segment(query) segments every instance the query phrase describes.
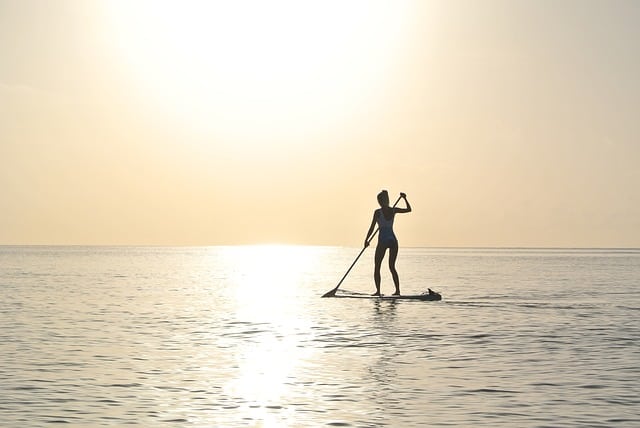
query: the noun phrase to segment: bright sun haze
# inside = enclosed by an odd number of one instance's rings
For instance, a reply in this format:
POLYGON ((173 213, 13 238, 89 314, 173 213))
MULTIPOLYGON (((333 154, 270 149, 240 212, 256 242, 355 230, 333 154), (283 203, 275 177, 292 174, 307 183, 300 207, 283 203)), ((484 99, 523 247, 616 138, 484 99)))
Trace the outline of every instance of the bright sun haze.
POLYGON ((353 108, 377 93, 381 85, 386 85, 385 76, 403 42, 402 34, 408 19, 408 7, 384 2, 350 1, 304 2, 290 0, 267 2, 207 2, 107 2, 108 18, 122 55, 149 104, 183 126, 214 133, 230 143, 259 142, 275 138, 299 138, 306 133, 316 133, 327 127, 332 127, 353 108))
POLYGON ((0 244, 135 244, 196 245, 282 243, 360 246, 381 189, 407 193, 414 210, 395 225, 403 246, 515 246, 640 247, 640 177, 639 168, 640 54, 638 50, 640 9, 635 2, 568 1, 559 3, 486 1, 479 3, 452 1, 65 1, 0 1, 0 244))

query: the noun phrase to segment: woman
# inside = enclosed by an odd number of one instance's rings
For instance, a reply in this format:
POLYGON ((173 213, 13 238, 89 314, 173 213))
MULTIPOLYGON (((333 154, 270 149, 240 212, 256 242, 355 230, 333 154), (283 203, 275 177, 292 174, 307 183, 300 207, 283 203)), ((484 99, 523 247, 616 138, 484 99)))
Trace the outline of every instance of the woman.
POLYGON ((389 268, 392 275, 395 287, 395 291, 392 295, 400 295, 399 277, 395 267, 395 264, 398 252, 398 242, 393 230, 393 222, 396 213, 407 213, 412 211, 411 207, 404 193, 400 193, 400 198, 405 200, 406 208, 389 207, 389 196, 387 191, 384 190, 377 195, 378 202, 381 208, 374 211, 372 222, 365 239, 365 247, 369 246, 369 240, 377 222, 379 229, 379 235, 375 253, 374 282, 375 280, 376 291, 372 296, 380 296, 380 284, 381 280, 380 269, 386 250, 389 249, 389 268))

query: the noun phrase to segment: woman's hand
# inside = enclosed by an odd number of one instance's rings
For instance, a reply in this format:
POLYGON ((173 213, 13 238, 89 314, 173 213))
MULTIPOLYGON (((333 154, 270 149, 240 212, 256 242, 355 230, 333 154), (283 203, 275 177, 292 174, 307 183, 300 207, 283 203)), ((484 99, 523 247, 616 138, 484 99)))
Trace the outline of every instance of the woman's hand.
POLYGON ((407 213, 412 211, 409 201, 408 201, 405 193, 401 192, 400 195, 401 198, 404 199, 406 206, 406 208, 395 208, 395 212, 402 213, 407 213))

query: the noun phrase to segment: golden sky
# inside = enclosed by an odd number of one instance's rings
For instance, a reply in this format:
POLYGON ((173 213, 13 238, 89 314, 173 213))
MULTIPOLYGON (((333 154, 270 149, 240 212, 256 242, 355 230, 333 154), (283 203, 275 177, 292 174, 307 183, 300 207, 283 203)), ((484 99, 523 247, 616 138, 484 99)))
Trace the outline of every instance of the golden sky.
POLYGON ((392 198, 406 191, 415 211, 397 219, 396 230, 402 246, 513 246, 640 247, 640 1, 317 1, 69 1, 0 0, 0 244, 140 244, 199 245, 277 243, 361 246, 379 190, 388 188, 392 198))

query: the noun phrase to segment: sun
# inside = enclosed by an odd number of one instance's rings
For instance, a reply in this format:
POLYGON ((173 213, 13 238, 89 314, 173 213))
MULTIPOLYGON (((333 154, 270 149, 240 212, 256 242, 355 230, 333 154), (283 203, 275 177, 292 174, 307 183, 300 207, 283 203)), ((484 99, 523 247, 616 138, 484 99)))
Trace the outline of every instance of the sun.
POLYGON ((383 88, 396 54, 402 46, 406 22, 411 16, 409 3, 381 1, 296 1, 292 0, 258 1, 115 1, 105 2, 107 22, 113 42, 129 73, 151 106, 192 127, 228 136, 288 132, 304 133, 326 127, 354 114, 383 88))

